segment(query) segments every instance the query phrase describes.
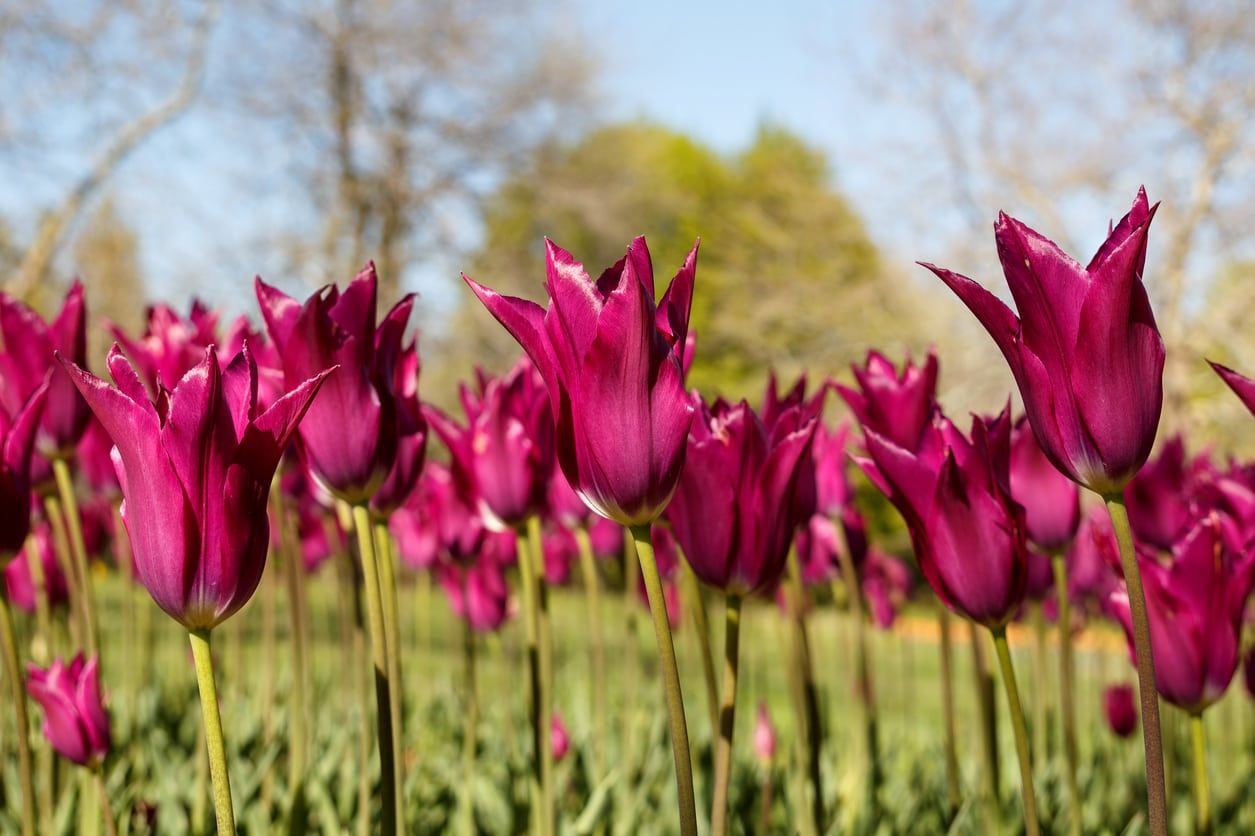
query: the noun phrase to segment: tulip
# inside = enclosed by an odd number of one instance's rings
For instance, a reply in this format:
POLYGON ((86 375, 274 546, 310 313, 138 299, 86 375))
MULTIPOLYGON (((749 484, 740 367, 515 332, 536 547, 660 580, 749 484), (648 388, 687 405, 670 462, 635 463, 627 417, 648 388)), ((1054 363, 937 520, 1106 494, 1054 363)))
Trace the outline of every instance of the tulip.
POLYGON ((654 302, 653 271, 645 238, 636 238, 624 258, 594 282, 568 252, 546 240, 548 309, 518 298, 502 296, 464 276, 472 291, 528 352, 549 391, 559 463, 573 487, 595 512, 629 526, 649 524, 662 513, 674 489, 683 463, 686 437, 695 411, 684 390, 682 355, 686 338, 696 264, 696 244, 657 307, 654 302))
POLYGON ((756 758, 764 768, 769 768, 774 760, 777 749, 777 735, 765 702, 760 702, 757 708, 753 739, 753 750, 756 758))
POLYGON ((100 687, 98 661, 94 656, 87 660, 80 653, 67 665, 56 659, 47 670, 29 664, 26 688, 31 696, 43 708, 45 715, 43 733, 54 749, 64 757, 79 765, 92 766, 103 760, 111 748, 110 723, 103 702, 100 687))
POLYGON ((568 529, 559 527, 548 530, 543 538, 543 569, 546 583, 551 586, 564 586, 570 583, 572 568, 579 558, 579 547, 575 534, 568 529))
POLYGON ((481 559, 468 566, 462 566, 446 562, 439 563, 436 572, 439 581, 447 596, 451 609, 476 632, 494 632, 500 628, 509 615, 509 592, 502 569, 495 561, 481 559))
POLYGON ((566 756, 570 748, 569 734, 560 716, 555 712, 552 716, 551 727, 551 741, 553 758, 555 762, 561 762, 566 756))
POLYGON ((936 351, 931 349, 923 366, 916 367, 908 356, 899 375, 892 362, 877 350, 869 352, 863 368, 852 366, 858 389, 836 384, 836 389, 864 428, 868 428, 902 448, 914 449, 921 435, 928 427, 935 409, 938 366, 936 351))
MULTIPOLYGON (((39 607, 38 596, 42 594, 48 607, 65 606, 69 600, 68 582, 55 556, 51 532, 47 523, 42 523, 35 528, 18 558, 10 562, 4 570, 4 581, 10 602, 26 613, 36 613, 39 607), (41 573, 37 580, 32 570, 32 564, 37 560, 41 573)), ((45 632, 45 641, 49 638, 45 632)))
MULTIPOLYGON (((137 339, 132 339, 117 325, 108 322, 107 327, 136 368, 139 374, 154 395, 159 391, 157 387, 168 387, 176 383, 203 358, 206 349, 218 343, 217 330, 219 315, 199 300, 193 299, 188 316, 184 317, 168 305, 156 304, 147 308, 145 332, 137 339)), ((219 360, 230 360, 220 355, 219 360)))
POLYGON ((1136 731, 1138 720, 1136 697, 1133 687, 1127 684, 1110 685, 1103 691, 1103 709, 1108 726, 1117 737, 1128 738, 1136 731))
POLYGON ((1025 508, 1027 538, 1034 546, 1048 553, 1055 553, 1064 550, 1075 535, 1080 525, 1079 491, 1076 484, 1061 474, 1048 460, 1038 445, 1026 418, 1022 416, 1015 424, 1012 434, 1010 466, 1010 484, 1013 498, 1025 508))
POLYGON ((598 516, 594 516, 589 525, 589 535, 594 554, 603 559, 616 559, 623 554, 624 547, 624 533, 622 527, 612 520, 598 516))
POLYGON ((420 404, 417 389, 421 363, 414 343, 404 349, 394 371, 395 381, 394 390, 397 394, 398 434, 396 456, 383 483, 370 500, 370 508, 374 514, 386 519, 405 502, 406 498, 413 492, 422 472, 426 454, 428 426, 420 404))
POLYGON ((869 603, 873 622, 886 631, 893 626, 898 613, 909 599, 914 583, 912 571, 906 562, 872 547, 868 552, 862 582, 862 591, 869 603))
POLYGON ((259 414, 256 403, 257 367, 246 348, 223 370, 213 349, 169 391, 160 387, 156 402, 151 402, 137 372, 115 345, 107 361, 117 389, 62 358, 62 364, 115 443, 121 463, 123 514, 132 545, 136 574, 158 605, 189 631, 201 690, 220 833, 235 832, 209 644, 209 631, 247 603, 261 579, 268 547, 267 498, 275 470, 287 444, 330 370, 319 372, 259 414))
POLYGON ((1214 370, 1233 391, 1252 414, 1255 414, 1255 381, 1223 365, 1208 361, 1214 370))
POLYGON ((1149 461, 1124 489, 1124 496, 1131 527, 1138 541, 1162 550, 1169 550, 1189 529, 1197 515, 1192 507, 1193 494, 1199 481, 1199 470, 1207 465, 1203 456, 1191 466, 1187 464, 1184 442, 1180 435, 1175 435, 1165 443, 1157 456, 1149 461))

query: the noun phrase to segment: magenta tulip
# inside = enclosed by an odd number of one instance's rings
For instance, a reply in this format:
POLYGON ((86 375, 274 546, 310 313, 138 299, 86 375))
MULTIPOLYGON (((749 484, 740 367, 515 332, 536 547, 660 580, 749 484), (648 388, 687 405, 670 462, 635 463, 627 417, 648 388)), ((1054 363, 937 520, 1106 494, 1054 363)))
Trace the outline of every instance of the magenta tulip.
POLYGON ((868 603, 874 623, 882 629, 892 628, 898 614, 908 601, 914 585, 914 576, 907 562, 872 547, 867 554, 861 575, 861 589, 868 603))
POLYGON ((436 575, 449 601, 451 609, 476 632, 494 632, 504 624, 510 614, 508 585, 501 567, 495 561, 480 559, 467 566, 446 562, 438 564, 436 575))
POLYGON ((999 256, 1020 316, 970 278, 927 264, 978 317, 1005 356, 1020 390, 1030 423, 1044 452, 1057 468, 1075 481, 1105 496, 1119 492, 1146 460, 1152 447, 1160 419, 1165 351, 1142 280, 1149 227, 1156 208, 1149 206, 1144 190, 1140 190, 1129 213, 1114 228, 1087 267, 1079 265, 1048 239, 1002 213, 994 227, 999 256))
POLYGON ((906 520, 923 575, 940 599, 957 612, 994 630, 1003 627, 1017 613, 1025 594, 1028 570, 1024 510, 1009 494, 1010 423, 1008 406, 996 419, 974 418, 970 438, 963 435, 948 419, 938 414, 924 432, 917 451, 908 451, 870 429, 864 428, 869 458, 856 460, 876 486, 889 498, 906 520))
POLYGON ((1255 415, 1255 381, 1223 365, 1209 361, 1210 365, 1232 390, 1252 414, 1255 415))
POLYGON ((86 344, 84 291, 80 282, 75 281, 68 292, 58 316, 50 324, 25 305, 6 294, 0 293, 0 409, 14 416, 35 390, 47 381, 48 390, 37 439, 37 450, 43 458, 70 457, 85 431, 91 414, 87 406, 68 378, 54 363, 54 353, 58 351, 80 365, 86 365, 86 344))
POLYGON ((383 483, 370 500, 370 509, 377 515, 387 517, 400 507, 414 490, 421 475, 426 458, 428 427, 418 396, 418 385, 420 362, 416 345, 412 344, 403 350, 394 370, 394 390, 397 399, 398 433, 396 454, 383 483))
POLYGON ((579 547, 574 533, 567 528, 558 527, 547 530, 544 534, 542 540, 543 549, 544 575, 546 583, 552 586, 565 586, 570 582, 572 569, 579 558, 579 547))
POLYGON ((213 349, 169 391, 160 388, 156 402, 151 402, 135 369, 115 346, 107 361, 117 389, 62 358, 63 365, 115 443, 123 466, 123 517, 130 537, 137 576, 161 608, 190 630, 210 629, 239 609, 250 598, 262 575, 268 546, 267 497, 275 469, 291 435, 331 370, 323 370, 259 414, 256 409, 257 369, 246 348, 222 371, 213 349))
POLYGON ((1064 550, 1076 534, 1080 524, 1079 487, 1059 472, 1044 455, 1026 419, 1022 416, 1016 423, 1012 433, 1010 468, 1012 497, 1024 507, 1029 541, 1039 549, 1049 553, 1064 550))
POLYGON ((31 464, 37 433, 50 387, 46 383, 38 386, 14 414, 0 407, 0 560, 6 560, 22 547, 29 531, 31 506, 31 464))
POLYGON ((119 327, 109 322, 108 328, 154 396, 159 385, 167 388, 175 384, 191 369, 201 362, 207 348, 219 342, 217 338, 218 313, 194 298, 188 316, 184 317, 167 304, 156 304, 147 309, 145 332, 137 339, 131 338, 119 327))
POLYGON ((891 361, 878 351, 869 351, 864 367, 852 366, 858 389, 836 384, 836 389, 864 428, 869 429, 903 449, 913 450, 930 422, 936 406, 936 391, 938 376, 938 363, 935 351, 930 349, 924 365, 917 368, 908 356, 899 375, 891 361))
POLYGON ((546 240, 548 309, 522 299, 502 296, 464 276, 472 290, 529 354, 547 386, 554 421, 558 461, 572 486, 595 512, 629 526, 650 523, 662 513, 679 479, 694 408, 684 389, 683 352, 687 337, 696 264, 696 244, 657 306, 654 301, 653 269, 644 237, 630 244, 626 256, 594 282, 572 255, 546 240))
POLYGON ((268 333, 281 359, 286 384, 289 388, 337 364, 341 369, 327 380, 317 401, 313 403, 299 429, 301 450, 317 479, 338 498, 355 505, 364 504, 379 490, 395 461, 400 430, 397 365, 401 362, 402 342, 413 304, 412 294, 403 297, 376 326, 377 278, 373 264, 368 264, 342 293, 334 285, 315 292, 303 305, 257 278, 254 286, 268 333))
POLYGON ((594 516, 589 525, 589 535, 594 554, 601 559, 618 559, 623 553, 625 542, 624 531, 620 525, 612 520, 598 516, 594 516))
POLYGON ((795 507, 801 466, 808 458, 817 418, 804 404, 787 408, 770 430, 744 401, 733 408, 718 402, 712 409, 699 402, 700 415, 691 428, 685 467, 666 516, 695 575, 708 584, 740 595, 774 586, 784 570, 795 527, 805 518, 795 507))
POLYGON ((46 671, 29 664, 26 687, 30 695, 43 709, 45 715, 43 733, 55 751, 78 765, 98 766, 109 752, 111 745, 110 721, 101 694, 98 661, 94 656, 87 660, 80 654, 72 659, 68 665, 56 659, 46 671))
POLYGON ((1137 698, 1132 686, 1127 684, 1118 684, 1107 687, 1103 693, 1103 710, 1108 726, 1117 737, 1128 738, 1136 731, 1138 722, 1137 698))
POLYGON ((1194 493, 1200 486, 1200 481, 1208 477, 1208 463, 1203 456, 1191 463, 1187 462, 1184 442, 1179 434, 1166 441, 1157 456, 1151 459, 1127 485, 1124 494, 1130 524, 1137 540, 1160 550, 1168 550, 1187 532, 1198 515, 1194 502, 1194 493))
MULTIPOLYGON (((1157 689, 1164 699, 1190 713, 1198 713, 1219 699, 1227 688, 1238 666, 1243 612, 1255 578, 1255 552, 1235 553, 1226 547, 1217 514, 1202 519, 1174 546, 1172 563, 1164 566, 1147 553, 1139 556, 1149 614, 1157 689)), ((1133 653, 1131 622, 1127 592, 1120 590, 1110 597, 1111 610, 1130 636, 1130 649, 1133 653)))
POLYGON ((31 571, 29 550, 33 548, 42 568, 43 582, 43 593, 49 606, 54 607, 67 605, 69 601, 69 590, 67 581, 56 558, 49 525, 45 522, 35 526, 23 550, 4 570, 4 581, 10 602, 27 613, 35 613, 37 608, 37 592, 31 571))
POLYGON ((1120 559, 1118 545, 1109 517, 1104 508, 1095 505, 1084 515, 1081 526, 1066 555, 1069 598, 1092 614, 1101 611, 1114 588, 1121 582, 1120 559))

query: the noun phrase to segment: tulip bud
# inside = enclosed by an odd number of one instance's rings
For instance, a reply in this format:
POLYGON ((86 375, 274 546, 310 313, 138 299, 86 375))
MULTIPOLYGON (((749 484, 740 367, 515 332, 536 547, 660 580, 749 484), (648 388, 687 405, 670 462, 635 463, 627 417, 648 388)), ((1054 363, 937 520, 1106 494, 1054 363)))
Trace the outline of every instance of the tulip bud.
POLYGON ((1121 738, 1128 738, 1136 731, 1138 722, 1137 700, 1133 687, 1127 684, 1110 685, 1103 691, 1103 703, 1104 713, 1108 726, 1115 735, 1121 738))
POLYGON ((98 765, 108 753, 111 745, 109 718, 103 703, 100 687, 98 661, 95 655, 86 661, 80 653, 67 665, 56 659, 47 670, 29 664, 26 687, 29 694, 43 708, 45 715, 43 731, 51 746, 64 757, 79 765, 98 765))

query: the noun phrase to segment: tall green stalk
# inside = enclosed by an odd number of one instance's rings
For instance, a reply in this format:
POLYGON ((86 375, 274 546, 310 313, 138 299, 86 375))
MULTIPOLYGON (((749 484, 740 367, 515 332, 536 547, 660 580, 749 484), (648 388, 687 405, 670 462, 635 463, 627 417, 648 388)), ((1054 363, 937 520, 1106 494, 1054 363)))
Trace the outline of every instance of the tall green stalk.
POLYGON ((855 625, 855 656, 858 696, 863 709, 864 736, 869 772, 869 795, 874 818, 878 818, 879 804, 879 791, 882 781, 882 775, 879 756, 879 740, 876 701, 867 644, 865 609, 860 580, 840 522, 834 520, 834 527, 840 539, 838 556, 844 582, 848 590, 851 612, 855 625))
POLYGON ((210 644, 210 629, 188 631, 195 666, 202 709, 203 726, 209 763, 218 836, 233 836, 236 832, 226 753, 210 644))
POLYGON ((72 643, 77 647, 87 647, 88 619, 80 585, 77 581, 77 574, 68 532, 68 524, 60 501, 55 495, 49 495, 44 498, 44 507, 49 521, 53 539, 55 557, 59 569, 67 582, 70 606, 72 616, 69 620, 69 626, 72 643))
POLYGON ((395 798, 397 809, 396 813, 398 825, 404 830, 404 745, 403 722, 404 694, 401 666, 401 637, 399 619, 399 603, 396 578, 396 566, 391 537, 386 521, 375 521, 374 526, 374 538, 383 611, 386 655, 389 689, 390 726, 395 763, 397 792, 395 798))
POLYGON ((1057 552, 1051 558, 1058 609, 1058 625, 1060 649, 1059 669, 1060 705, 1067 784, 1070 808, 1069 829, 1071 836, 1080 836, 1083 831, 1083 805, 1077 773, 1078 767, 1078 757, 1074 692, 1074 670, 1070 602, 1066 556, 1057 552))
POLYGON ((691 614, 697 646, 702 665, 712 736, 717 736, 720 731, 720 699, 711 646, 709 619, 699 580, 686 560, 682 560, 678 568, 685 607, 691 614))
POLYGON ((724 650, 725 660, 723 684, 719 715, 718 737, 715 756, 715 782, 711 818, 711 836, 726 836, 727 831, 728 795, 731 771, 739 658, 739 635, 742 597, 738 592, 727 592, 725 605, 726 617, 724 650))
POLYGON ((363 505, 352 506, 353 525, 359 548, 360 563, 363 571, 363 588, 366 604, 368 629, 372 652, 376 701, 376 726, 381 768, 380 776, 382 816, 381 831, 386 836, 394 836, 398 831, 399 820, 398 813, 400 790, 392 730, 391 685, 388 674, 388 659, 387 642, 383 611, 382 591, 372 529, 368 509, 363 505))
POLYGON ((91 768, 97 794, 98 794, 101 807, 101 811, 105 825, 106 836, 118 836, 116 819, 109 801, 107 789, 104 780, 103 768, 99 763, 91 768))
POLYGON ((296 518, 279 498, 277 506, 280 527, 281 547, 288 600, 289 623, 292 636, 292 651, 293 667, 290 700, 291 708, 289 732, 289 779, 288 832, 294 835, 305 831, 305 776, 308 733, 306 692, 308 679, 309 642, 304 580, 304 570, 296 518))
POLYGON ((584 524, 576 527, 574 533, 578 546, 582 578, 587 604, 587 615, 590 644, 590 694, 594 736, 594 770, 598 779, 603 777, 606 764, 606 712, 604 684, 606 680, 604 642, 602 627, 603 613, 600 598, 600 581, 589 533, 584 524))
MULTIPOLYGON (((464 665, 466 697, 464 716, 463 745, 463 786, 461 796, 463 833, 467 836, 474 836, 475 832, 474 794, 478 715, 478 694, 476 678, 476 636, 469 620, 464 618, 464 665)), ((464 599, 467 593, 464 585, 463 593, 464 599)))
POLYGON ((556 832, 555 807, 554 762, 552 742, 553 692, 553 639, 548 587, 545 576, 541 522, 539 516, 533 515, 528 520, 528 537, 534 569, 537 639, 539 660, 540 688, 539 720, 540 732, 541 792, 543 810, 544 836, 552 836, 556 832))
POLYGON ((947 787, 947 800, 950 818, 956 815, 962 801, 957 754, 957 729, 953 682, 953 656, 950 614, 944 605, 938 604, 937 615, 940 640, 940 651, 942 702, 945 732, 945 752, 947 787))
POLYGON ((531 724, 533 750, 532 767, 533 827, 543 834, 547 817, 543 806, 542 744, 545 739, 542 735, 541 692, 541 671, 538 635, 537 592, 535 575, 536 569, 532 556, 527 527, 522 525, 517 533, 517 563, 520 574, 520 589, 522 600, 529 687, 528 711, 531 724))
POLYGON ((815 834, 825 833, 821 770, 822 732, 818 702, 818 695, 806 618, 805 593, 796 551, 791 549, 788 557, 790 594, 794 641, 794 659, 798 675, 798 686, 801 703, 800 723, 805 745, 804 755, 811 792, 811 825, 815 834))
POLYGON ((662 676, 668 710, 679 803, 679 823, 682 836, 697 836, 696 811, 688 733, 681 686, 663 588, 650 535, 650 525, 631 526, 631 532, 648 596, 659 656, 659 669, 662 676))
POLYGON ((68 463, 65 458, 57 457, 51 461, 60 500, 64 511, 74 572, 72 579, 79 591, 84 620, 86 650, 89 657, 98 654, 97 635, 98 631, 92 582, 78 504, 68 463))
POLYGON ((1124 577, 1127 586, 1133 632, 1143 732, 1148 803, 1148 820, 1151 836, 1168 836, 1166 792, 1164 774, 1163 741, 1155 679, 1153 654, 1145 599, 1130 526, 1122 495, 1116 493, 1104 497, 1119 546, 1124 577))
POLYGON ((13 627, 7 592, 0 583, 0 652, 3 656, 4 674, 10 684, 10 694, 15 713, 15 730, 17 739, 19 775, 22 799, 21 826, 23 836, 34 836, 36 807, 33 781, 28 717, 23 675, 19 660, 18 649, 13 627))
POLYGON ((1038 822, 1028 731, 1004 627, 992 631, 995 648, 1001 669, 1004 686, 1011 716, 1021 778, 1024 815, 1027 836, 1039 836, 1040 830, 1038 822))
POLYGON ((1202 711, 1190 713, 1189 719, 1192 742, 1194 781, 1194 789, 1196 808, 1196 836, 1210 836, 1212 829, 1211 804, 1206 749, 1205 730, 1202 711))
POLYGON ((972 657, 972 669, 979 708, 984 782, 984 796, 983 813, 986 819, 986 832, 994 832, 997 828, 998 812, 1000 793, 1000 774, 997 720, 994 699, 993 677, 989 669, 977 624, 967 620, 972 657))

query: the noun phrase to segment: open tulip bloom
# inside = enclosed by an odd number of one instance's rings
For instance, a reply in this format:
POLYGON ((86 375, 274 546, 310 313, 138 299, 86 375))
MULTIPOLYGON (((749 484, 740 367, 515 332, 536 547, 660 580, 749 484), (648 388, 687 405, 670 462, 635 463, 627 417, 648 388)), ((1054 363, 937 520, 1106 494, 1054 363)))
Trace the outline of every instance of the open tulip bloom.
POLYGON ((938 361, 935 350, 930 350, 924 364, 916 367, 908 356, 900 373, 886 356, 875 350, 869 352, 863 367, 851 366, 858 388, 837 384, 835 388, 850 408, 861 425, 872 430, 903 448, 912 449, 931 419, 935 407, 938 375, 938 361))
POLYGON ((320 370, 262 412, 257 411, 257 367, 246 347, 222 370, 214 349, 206 348, 202 359, 170 391, 160 386, 155 400, 151 400, 139 376, 115 344, 107 363, 116 388, 63 359, 62 363, 116 445, 124 499, 122 512, 132 546, 136 575, 161 608, 190 632, 205 711, 220 832, 233 832, 234 826, 208 640, 210 631, 248 602, 261 579, 268 547, 267 497, 279 459, 314 397, 332 369, 320 370))

